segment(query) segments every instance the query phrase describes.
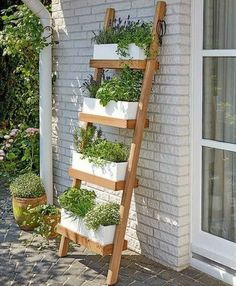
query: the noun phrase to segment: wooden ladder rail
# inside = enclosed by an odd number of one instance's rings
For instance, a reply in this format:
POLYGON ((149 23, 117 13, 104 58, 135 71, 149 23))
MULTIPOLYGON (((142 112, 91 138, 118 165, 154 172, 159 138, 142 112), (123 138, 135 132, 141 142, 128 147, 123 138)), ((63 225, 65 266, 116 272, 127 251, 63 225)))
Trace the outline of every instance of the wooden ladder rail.
POLYGON ((112 256, 110 261, 108 273, 107 278, 107 285, 113 285, 117 283, 122 253, 122 249, 126 231, 130 207, 132 197, 133 189, 138 163, 145 123, 149 98, 151 91, 153 78, 156 70, 156 58, 158 53, 159 47, 159 41, 158 37, 161 33, 159 24, 164 18, 166 10, 166 3, 163 1, 159 1, 157 4, 153 24, 152 33, 153 37, 153 41, 150 48, 150 52, 151 58, 147 60, 147 63, 145 71, 138 110, 137 117, 137 121, 132 142, 126 177, 126 181, 124 190, 122 196, 120 210, 120 222, 116 229, 114 241, 114 246, 112 256))
MULTIPOLYGON (((115 17, 115 9, 111 8, 106 9, 106 13, 103 27, 104 27, 105 30, 109 28, 113 23, 113 21, 115 17)), ((59 249, 59 254, 58 252, 59 257, 63 257, 67 255, 68 251, 69 241, 69 239, 63 235, 61 235, 61 239, 59 249)), ((101 81, 102 74, 103 72, 103 68, 95 68, 94 75, 94 80, 99 81, 101 81)), ((73 178, 72 187, 75 187, 80 188, 82 181, 76 178, 73 178)), ((93 124, 89 123, 86 122, 84 125, 85 128, 87 128, 93 124)))

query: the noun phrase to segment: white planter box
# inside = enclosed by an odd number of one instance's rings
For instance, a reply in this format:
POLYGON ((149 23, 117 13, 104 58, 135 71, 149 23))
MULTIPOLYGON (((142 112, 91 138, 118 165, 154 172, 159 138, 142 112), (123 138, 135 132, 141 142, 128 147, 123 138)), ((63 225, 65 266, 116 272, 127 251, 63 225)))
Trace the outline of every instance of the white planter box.
POLYGON ((93 240, 91 241, 97 242, 102 245, 112 244, 114 240, 115 231, 116 229, 116 225, 112 225, 108 226, 100 226, 96 231, 90 230, 87 231, 87 235, 88 239, 93 240))
POLYGON ((100 100, 99 99, 89 98, 85 97, 83 103, 83 107, 82 111, 85 113, 102 116, 106 116, 116 118, 128 120, 136 119, 137 112, 138 108, 138 102, 134 102, 120 101, 117 102, 112 100, 104 107, 100 104, 100 100))
POLYGON ((113 181, 118 182, 116 181, 121 181, 125 180, 126 171, 128 164, 128 162, 116 163, 112 162, 108 162, 104 165, 102 166, 98 166, 93 163, 91 163, 86 159, 82 159, 82 154, 79 153, 75 151, 73 152, 72 163, 72 168, 76 169, 83 172, 103 178, 113 181))
POLYGON ((123 57, 118 54, 117 53, 117 44, 101 44, 99 45, 95 44, 94 46, 94 50, 93 59, 102 60, 112 60, 127 59, 142 60, 146 59, 145 51, 134 44, 130 44, 128 48, 128 54, 130 54, 126 57, 123 57))
POLYGON ((74 215, 70 212, 65 210, 66 209, 61 209, 61 225, 69 229, 86 237, 87 235, 87 229, 84 222, 83 218, 74 215))

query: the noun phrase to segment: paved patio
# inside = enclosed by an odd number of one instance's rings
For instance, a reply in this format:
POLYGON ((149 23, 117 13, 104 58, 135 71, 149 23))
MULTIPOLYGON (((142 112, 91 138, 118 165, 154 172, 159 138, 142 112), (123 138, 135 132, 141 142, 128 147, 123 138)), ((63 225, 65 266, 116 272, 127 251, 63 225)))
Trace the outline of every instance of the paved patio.
MULTIPOLYGON (((27 246, 27 240, 31 239, 31 234, 23 231, 20 231, 13 218, 11 208, 11 200, 7 191, 0 186, 0 286, 11 285, 24 286, 24 285, 47 286, 51 285, 55 286, 59 285, 76 286, 97 286, 106 285, 105 281, 109 260, 108 256, 103 258, 88 251, 82 247, 72 245, 70 254, 64 258, 58 258, 57 254, 58 248, 58 241, 51 242, 49 246, 43 245, 41 250, 39 250, 42 240, 38 239, 31 244, 27 246)), ((208 276, 190 267, 180 273, 178 273, 131 251, 126 251, 123 255, 118 286, 182 286, 214 286, 227 285, 208 276)))

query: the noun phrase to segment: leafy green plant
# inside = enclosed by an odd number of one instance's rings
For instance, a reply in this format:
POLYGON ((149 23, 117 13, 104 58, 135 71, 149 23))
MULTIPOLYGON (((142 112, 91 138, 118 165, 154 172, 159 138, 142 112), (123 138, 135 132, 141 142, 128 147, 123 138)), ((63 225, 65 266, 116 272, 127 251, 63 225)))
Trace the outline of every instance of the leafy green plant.
POLYGON ((41 37, 43 30, 43 28, 37 16, 33 15, 31 11, 24 5, 20 5, 18 4, 1 11, 2 16, 1 19, 2 28, 0 32, 0 68, 1 72, 0 81, 0 120, 7 121, 9 127, 10 126, 22 123, 29 125, 38 127, 39 123, 39 71, 38 60, 40 51, 47 45, 46 40, 41 37))
POLYGON ((45 194, 45 190, 42 183, 40 177, 33 173, 27 173, 22 175, 21 175, 14 180, 10 185, 10 189, 12 196, 19 198, 36 198, 41 196, 45 194))
POLYGON ((95 205, 95 201, 96 195, 94 191, 90 191, 86 189, 79 189, 75 187, 71 187, 66 190, 63 194, 59 196, 59 203, 61 207, 77 216, 82 217, 84 217, 88 211, 90 211, 95 205))
POLYGON ((15 128, 10 130, 0 130, 0 177, 1 177, 8 181, 12 181, 15 177, 28 172, 33 172, 39 175, 39 130, 35 128, 28 128, 24 125, 19 128, 15 128))
POLYGON ((84 218, 86 224, 89 229, 97 230, 101 225, 104 226, 115 225, 119 224, 120 215, 119 212, 119 205, 115 203, 109 203, 105 204, 95 206, 91 211, 90 211, 86 214, 85 219, 84 218))
POLYGON ((76 129, 74 133, 74 144, 76 151, 80 153, 84 153, 86 148, 86 147, 91 145, 99 139, 102 135, 101 129, 98 129, 94 126, 90 126, 86 129, 84 128, 76 129))
POLYGON ((113 77, 109 80, 105 80, 101 85, 96 94, 96 98, 100 99, 101 105, 106 106, 111 100, 118 101, 123 101, 134 102, 139 100, 141 89, 143 74, 142 72, 137 70, 133 70, 126 66, 118 75, 113 77))
POLYGON ((100 139, 95 142, 95 143, 90 145, 86 147, 83 154, 85 158, 88 158, 89 162, 93 163, 97 165, 103 165, 107 163, 107 161, 112 162, 118 163, 120 162, 124 162, 128 160, 128 148, 122 143, 108 141, 105 139, 100 139))
POLYGON ((84 158, 88 158, 89 162, 91 162, 97 165, 103 165, 107 163, 107 161, 119 163, 117 162, 124 162, 128 160, 129 149, 122 143, 108 141, 107 139, 101 137, 101 130, 97 130, 96 127, 92 126, 87 129, 81 128, 76 130, 74 134, 74 143, 76 151, 82 154, 84 158))
POLYGON ((146 56, 150 56, 150 46, 152 42, 152 32, 151 28, 153 23, 146 23, 142 21, 131 21, 129 15, 127 19, 122 21, 121 18, 114 20, 111 27, 105 30, 101 30, 96 36, 95 32, 93 39, 96 44, 118 44, 117 53, 122 56, 129 56, 128 52, 128 48, 129 44, 134 43, 139 47, 144 49, 146 56))

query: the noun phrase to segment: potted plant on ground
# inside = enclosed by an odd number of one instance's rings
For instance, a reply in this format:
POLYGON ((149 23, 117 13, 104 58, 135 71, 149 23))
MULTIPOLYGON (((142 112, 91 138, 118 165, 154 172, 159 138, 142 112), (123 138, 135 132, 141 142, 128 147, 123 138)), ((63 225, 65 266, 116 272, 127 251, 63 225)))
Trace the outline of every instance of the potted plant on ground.
POLYGON ((112 60, 125 59, 130 59, 143 60, 147 57, 150 56, 149 52, 152 41, 152 23, 146 23, 142 21, 131 21, 129 15, 126 20, 122 21, 120 17, 117 21, 116 18, 108 29, 103 29, 97 34, 94 33, 93 39, 95 43, 94 48, 94 59, 112 60))
POLYGON ((87 90, 90 97, 84 97, 82 112, 84 113, 115 118, 124 119, 129 120, 136 119, 139 98, 141 93, 141 89, 143 76, 142 72, 138 70, 133 70, 126 66, 120 73, 115 76, 111 78, 106 78, 99 87, 98 82, 90 79, 86 81, 83 86, 87 90))
POLYGON ((98 135, 94 126, 87 129, 80 128, 80 135, 77 131, 74 135, 74 142, 76 151, 73 152, 72 164, 72 168, 94 175, 117 182, 125 180, 126 171, 128 163, 128 149, 123 143, 113 142, 109 141, 104 138, 101 138, 101 134, 100 130, 98 135))
POLYGON ((34 229, 35 235, 39 235, 46 239, 47 240, 52 239, 58 236, 58 232, 57 234, 56 229, 57 224, 60 222, 60 211, 57 207, 53 205, 44 204, 38 206, 31 210, 32 211, 30 212, 35 214, 35 222, 36 222, 38 226, 34 229))
POLYGON ((33 221, 32 216, 35 216, 30 211, 30 209, 42 204, 45 204, 47 200, 44 188, 40 178, 36 174, 32 173, 28 173, 21 175, 13 181, 10 185, 10 190, 12 195, 13 209, 13 213, 16 221, 20 227, 22 229, 26 230, 30 230, 34 229, 37 225, 37 223, 33 221))
POLYGON ((120 216, 119 211, 119 205, 115 203, 108 203, 104 204, 95 206, 92 210, 87 213, 84 219, 85 223, 85 225, 88 229, 87 234, 88 239, 97 242, 102 245, 112 244, 113 242, 117 223, 118 225, 119 223, 120 216))
POLYGON ((96 195, 94 191, 90 191, 85 189, 79 189, 75 187, 69 187, 63 194, 59 196, 59 203, 62 208, 61 211, 61 225, 75 232, 79 233, 84 236, 86 236, 86 232, 83 219, 89 210, 90 211, 95 205, 95 201, 96 195))

